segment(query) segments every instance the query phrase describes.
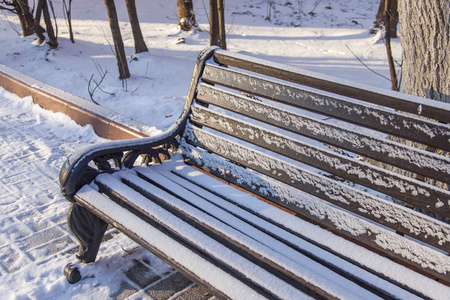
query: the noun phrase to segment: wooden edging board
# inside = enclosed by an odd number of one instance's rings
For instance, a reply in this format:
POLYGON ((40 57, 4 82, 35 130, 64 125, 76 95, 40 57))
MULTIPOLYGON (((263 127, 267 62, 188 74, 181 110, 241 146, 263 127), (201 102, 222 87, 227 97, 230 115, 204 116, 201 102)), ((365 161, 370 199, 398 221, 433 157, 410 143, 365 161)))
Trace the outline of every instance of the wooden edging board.
POLYGON ((126 117, 114 111, 95 104, 92 102, 63 91, 6 66, 0 64, 0 86, 6 90, 17 95, 21 98, 31 96, 34 102, 44 108, 54 112, 61 112, 67 115, 77 123, 83 126, 90 124, 98 136, 111 140, 115 140, 141 138, 149 136, 144 132, 150 127, 126 117))

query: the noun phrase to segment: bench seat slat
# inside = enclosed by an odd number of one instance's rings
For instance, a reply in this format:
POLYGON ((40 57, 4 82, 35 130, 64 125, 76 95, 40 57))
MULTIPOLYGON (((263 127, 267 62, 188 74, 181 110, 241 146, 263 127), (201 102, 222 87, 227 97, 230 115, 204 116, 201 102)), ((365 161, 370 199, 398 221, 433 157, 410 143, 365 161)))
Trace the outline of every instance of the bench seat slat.
MULTIPOLYGON (((211 150, 224 157, 268 176, 309 193, 358 214, 416 238, 424 240, 428 243, 449 252, 450 246, 450 225, 444 223, 409 209, 376 197, 336 181, 299 167, 269 156, 259 151, 251 149, 195 127, 186 130, 186 138, 195 144, 211 150)), ((216 161, 207 167, 213 168, 220 161, 216 161)), ((187 149, 187 154, 191 150, 187 149)), ((294 208, 296 212, 300 210, 294 208)))
MULTIPOLYGON (((154 200, 159 198, 157 194, 166 193, 148 184, 147 187, 154 192, 156 192, 155 199, 150 199, 141 194, 112 176, 106 175, 104 176, 97 176, 95 184, 99 187, 101 192, 105 193, 110 198, 115 199, 136 215, 143 215, 148 223, 147 216, 159 224, 162 230, 168 234, 174 239, 189 249, 187 251, 196 253, 220 268, 238 279, 265 297, 273 297, 281 299, 288 299, 303 298, 306 296, 297 289, 251 262, 232 250, 223 245, 198 229, 189 222, 190 218, 185 219, 173 214, 173 212, 158 204, 154 200), (283 286, 282 291, 275 287, 283 286)), ((180 202, 174 197, 166 194, 164 199, 174 202, 180 202)), ((197 213, 197 217, 201 216, 197 213)))
POLYGON ((439 181, 450 183, 450 171, 447 167, 450 163, 450 158, 421 150, 388 140, 343 128, 334 124, 299 114, 279 108, 242 96, 202 83, 199 87, 197 96, 200 101, 218 106, 268 124, 333 145, 376 160, 431 178, 439 178, 439 181))
MULTIPOLYGON (((173 184, 166 188, 174 191, 173 195, 128 172, 118 173, 123 183, 109 175, 97 177, 96 182, 102 192, 106 193, 110 197, 118 197, 126 204, 146 214, 151 214, 155 220, 170 231, 174 231, 181 236, 187 239, 193 249, 198 248, 214 258, 216 263, 222 263, 227 267, 238 273, 242 273, 241 280, 246 281, 251 280, 257 285, 266 289, 269 293, 273 291, 275 297, 295 299, 296 289, 304 289, 316 298, 324 298, 361 297, 366 298, 371 296, 370 292, 335 274, 331 274, 328 278, 324 277, 326 269, 320 265, 310 262, 304 263, 309 259, 296 255, 291 249, 284 247, 283 255, 243 233, 232 228, 239 221, 241 226, 250 226, 217 207, 213 207, 211 211, 222 216, 222 221, 212 217, 210 213, 203 212, 194 207, 199 206, 206 210, 208 206, 205 200, 186 191, 179 191, 179 187, 173 184), (238 251, 226 243, 221 237, 229 240, 236 245, 242 245, 238 251), (285 286, 284 295, 275 293, 274 286, 285 286), (190 196, 191 201, 196 201, 195 205, 186 205, 185 200, 190 196), (274 271, 275 276, 267 272, 273 272, 272 268, 285 273, 285 277, 274 271), (108 188, 114 187, 114 191, 109 194, 108 188), (295 288, 287 284, 284 280, 293 284, 295 288), (307 288, 301 285, 306 283, 310 286, 307 288), (258 258, 256 262, 252 262, 253 258, 258 258), (190 226, 191 222, 195 223, 194 227, 190 226), (258 265, 264 262, 268 265, 258 265), (132 184, 131 188, 126 185, 132 184), (356 296, 351 296, 354 292, 356 296), (139 195, 134 192, 138 191, 139 195)), ((268 242, 266 236, 266 243, 277 242, 273 239, 268 242)))
POLYGON ((435 213, 439 215, 450 216, 450 192, 416 180, 372 165, 328 150, 321 149, 305 142, 287 137, 283 135, 243 121, 221 114, 198 105, 193 108, 191 120, 201 126, 205 126, 283 155, 314 167, 320 165, 322 170, 386 194, 410 204, 435 213), (430 199, 441 199, 443 205, 439 207, 430 205, 430 199))
POLYGON ((275 81, 257 77, 230 69, 211 64, 207 64, 202 79, 207 82, 228 87, 254 95, 259 97, 263 97, 298 107, 325 114, 326 115, 349 122, 361 125, 390 134, 397 135, 404 138, 430 145, 443 150, 450 151, 450 126, 399 113, 369 104, 362 104, 357 101, 334 95, 333 97, 322 93, 309 91, 302 88, 279 83, 275 81))
MULTIPOLYGON (((189 190, 183 185, 173 184, 179 182, 169 180, 166 176, 169 172, 165 171, 161 173, 153 172, 151 168, 137 168, 137 173, 143 179, 175 196, 188 204, 187 206, 182 203, 177 205, 177 210, 186 218, 196 218, 197 213, 192 207, 199 209, 208 217, 202 220, 197 218, 194 223, 203 225, 210 231, 237 246, 251 261, 254 257, 286 275, 301 284, 305 284, 305 278, 311 279, 318 276, 322 276, 328 281, 327 285, 335 286, 331 289, 338 291, 338 286, 345 287, 347 297, 352 293, 369 296, 366 290, 373 291, 380 295, 389 296, 381 290, 373 287, 369 283, 360 281, 355 285, 352 279, 357 280, 349 274, 343 277, 319 263, 303 255, 288 245, 270 235, 266 228, 259 227, 246 221, 246 218, 239 218, 246 212, 242 210, 235 210, 233 214, 223 207, 226 201, 223 197, 215 200, 215 204, 210 197, 214 195, 208 194, 206 199, 198 194, 203 192, 196 189, 189 190), (357 285, 363 285, 362 289, 357 285), (311 274, 309 270, 314 270, 311 274)), ((121 176, 121 179, 136 185, 137 180, 121 176)), ((169 204, 175 206, 174 201, 167 200, 169 204)), ((314 285, 317 277, 309 283, 314 285)))
POLYGON ((149 224, 145 221, 136 217, 133 213, 113 201, 90 186, 86 185, 79 190, 76 196, 79 202, 131 237, 137 239, 160 258, 166 261, 176 264, 178 269, 195 280, 215 291, 215 293, 224 297, 237 298, 244 295, 250 299, 263 299, 263 297, 250 287, 243 282, 219 268, 214 264, 189 249, 178 241, 149 224))
MULTIPOLYGON (((225 198, 216 196, 215 202, 208 194, 207 200, 196 193, 204 193, 192 185, 190 190, 185 187, 186 183, 168 180, 166 176, 172 178, 167 168, 153 171, 149 168, 139 168, 135 169, 140 178, 132 171, 119 172, 113 175, 107 174, 97 177, 95 185, 112 199, 121 199, 119 209, 129 211, 138 216, 136 210, 145 215, 149 215, 164 228, 177 232, 184 238, 201 247, 201 251, 205 251, 218 259, 214 261, 207 259, 210 263, 217 264, 225 261, 229 262, 229 258, 222 245, 215 245, 213 240, 206 234, 199 232, 198 224, 209 224, 209 228, 215 231, 226 230, 228 236, 233 239, 250 247, 256 247, 259 253, 267 256, 262 260, 271 260, 275 263, 285 264, 285 268, 294 271, 297 276, 305 276, 309 285, 319 285, 324 291, 317 290, 320 294, 311 294, 316 298, 320 299, 322 294, 328 299, 350 299, 373 298, 374 294, 387 299, 396 297, 412 299, 425 296, 400 284, 395 285, 381 277, 368 273, 354 265, 345 265, 350 270, 355 271, 358 277, 370 279, 369 283, 359 280, 358 285, 334 272, 304 256, 300 255, 294 250, 280 241, 269 236, 252 224, 238 219, 239 215, 246 214, 244 210, 234 210, 235 215, 227 211, 225 198), (178 211, 182 215, 178 216, 154 200, 154 196, 178 211), (195 219, 196 227, 192 228, 188 220, 195 219), (266 247, 269 251, 263 251, 260 247, 266 247), (230 231, 229 227, 235 228, 236 232, 230 231), (201 207, 202 211, 196 210, 197 206, 201 207), (149 199, 145 194, 153 196, 149 199), (256 235, 255 230, 261 231, 256 235), (171 191, 170 196, 166 190, 171 191), (108 189, 115 191, 110 193, 108 189), (139 195, 135 192, 140 190, 139 195), (127 186, 132 183, 132 187, 127 186)), ((280 284, 272 275, 267 275, 264 270, 259 271, 257 266, 247 272, 249 265, 235 257, 236 264, 241 264, 247 278, 240 278, 245 283, 248 279, 257 281, 259 276, 265 280, 271 280, 270 284, 265 282, 263 287, 280 284)), ((270 295, 284 299, 301 299, 287 288, 284 295, 270 295)), ((124 232, 136 231, 132 220, 124 232)), ((96 199, 90 195, 86 201, 96 203, 88 205, 98 205, 96 199)), ((180 243, 182 247, 187 247, 185 243, 179 241, 169 234, 174 243, 180 243)), ((262 218, 254 217, 256 223, 264 222, 263 226, 268 225, 262 218)), ((175 171, 180 169, 178 164, 168 167, 175 171)), ((160 242, 151 237, 150 242, 160 246, 160 242)), ((327 258, 331 261, 338 259, 328 253, 327 258)), ((190 245, 183 251, 193 251, 194 246, 190 245)), ((77 196, 83 197, 84 189, 77 196)), ((246 199, 246 203, 258 201, 246 199)), ((277 226, 279 233, 285 231, 277 226)), ((278 214, 283 215, 287 213, 279 211, 278 214)), ((296 236, 288 235, 290 240, 296 236)), ((110 212, 112 208, 103 208, 110 212)), ((96 187, 91 192, 98 192, 96 187)), ((146 241, 142 236, 138 239, 146 241)), ((167 237, 167 232, 162 231, 167 237)), ((232 268, 238 268, 235 264, 232 268)), ((111 223, 117 225, 115 221, 111 223)))
MULTIPOLYGON (((137 168, 136 171, 147 179, 158 186, 163 185, 168 189, 172 190, 175 183, 181 187, 181 191, 177 192, 182 194, 184 199, 188 200, 187 194, 193 193, 221 208, 239 219, 239 222, 226 218, 225 214, 213 209, 205 211, 256 240, 272 248, 281 243, 315 261, 329 269, 384 298, 390 298, 394 295, 408 298, 413 296, 409 293, 418 293, 395 281, 348 258, 341 254, 324 247, 318 243, 307 238, 300 231, 292 231, 273 219, 273 215, 266 217, 259 212, 270 210, 271 206, 256 199, 249 193, 237 190, 236 188, 220 182, 211 177, 183 164, 179 164, 169 172, 165 166, 155 166, 151 168, 137 168), (257 228, 261 233, 253 234, 253 227, 257 228), (271 239, 266 239, 266 235, 270 235, 271 239), (240 226, 243 221, 245 226, 240 226)), ((298 261, 303 261, 305 258, 298 254, 293 257, 298 261)), ((304 223, 305 221, 295 218, 292 223, 304 223)), ((285 219, 286 215, 283 212, 281 218, 285 219)), ((295 228, 305 228, 300 224, 295 228)), ((418 294, 421 298, 423 295, 418 294)))
MULTIPOLYGON (((350 274, 336 268, 329 272, 327 267, 323 266, 324 262, 317 263, 317 260, 311 260, 309 256, 302 255, 300 249, 293 248, 292 244, 274 237, 271 233, 269 225, 266 221, 264 225, 258 226, 254 223, 247 221, 252 216, 249 212, 239 208, 227 206, 227 200, 210 193, 205 194, 194 185, 176 179, 167 172, 158 173, 149 168, 136 169, 139 174, 152 183, 158 186, 163 186, 177 195, 194 207, 200 207, 207 214, 240 232, 250 239, 250 243, 240 242, 246 244, 241 246, 253 256, 257 257, 261 255, 262 251, 251 251, 252 240, 285 257, 289 258, 290 262, 282 268, 293 270, 296 263, 320 274, 328 279, 341 286, 349 284, 345 279, 341 279, 334 271, 339 271, 345 275, 344 277, 351 280, 358 280, 350 274), (174 188, 174 182, 180 184, 174 188), (227 209, 228 207, 232 212, 227 209)), ((369 290, 370 283, 361 281, 358 283, 369 290)), ((264 261, 270 259, 270 253, 258 258, 264 261)), ((211 230, 216 231, 219 226, 212 224, 211 230)), ((383 292, 372 286, 372 290, 378 293, 383 292)), ((264 221, 255 217, 257 224, 264 221)), ((355 291, 359 287, 353 286, 351 290, 355 291)), ((272 225, 272 230, 280 229, 272 225)))
MULTIPOLYGON (((189 166, 174 167, 171 172, 201 188, 201 193, 206 193, 205 197, 209 197, 208 191, 222 198, 227 199, 236 206, 246 209, 259 218, 274 224, 282 230, 275 233, 294 243, 322 258, 333 263, 346 270, 353 271, 356 276, 361 276, 361 269, 371 272, 375 272, 376 276, 383 278, 382 273, 386 276, 385 280, 397 282, 402 288, 409 287, 433 298, 428 292, 435 288, 436 295, 445 294, 448 288, 438 284, 434 279, 430 279, 416 273, 381 255, 365 249, 345 239, 319 227, 294 215, 278 214, 279 208, 263 201, 250 201, 248 192, 238 190, 227 182, 217 183, 216 179, 202 171, 194 170, 189 166), (346 260, 359 268, 359 272, 352 268, 348 264, 340 265, 346 260), (292 238, 292 234, 298 237, 307 243, 292 238), (421 282, 423 284, 418 287, 417 282, 421 282)), ((285 190, 276 182, 266 179, 259 179, 243 171, 236 174, 240 177, 240 184, 248 184, 278 193, 286 201, 295 201, 299 204, 302 210, 313 211, 315 215, 324 214, 318 218, 335 217, 338 223, 345 219, 348 225, 355 221, 354 226, 360 226, 353 215, 338 212, 335 208, 299 191, 293 191, 289 188, 285 190), (261 180, 265 182, 265 186, 260 184, 261 180)), ((156 171, 161 170, 168 177, 165 166, 155 166, 156 171)), ((218 164, 222 171, 232 170, 232 166, 225 166, 218 164)), ((370 276, 367 281, 377 286, 377 280, 370 276)), ((372 225, 368 224, 366 229, 370 230, 372 225)), ((386 288, 381 282, 379 286, 386 288)), ((176 182, 175 178, 169 177, 176 182)), ((393 234, 393 239, 397 238, 393 234)), ((391 291, 393 295, 397 294, 391 291)))

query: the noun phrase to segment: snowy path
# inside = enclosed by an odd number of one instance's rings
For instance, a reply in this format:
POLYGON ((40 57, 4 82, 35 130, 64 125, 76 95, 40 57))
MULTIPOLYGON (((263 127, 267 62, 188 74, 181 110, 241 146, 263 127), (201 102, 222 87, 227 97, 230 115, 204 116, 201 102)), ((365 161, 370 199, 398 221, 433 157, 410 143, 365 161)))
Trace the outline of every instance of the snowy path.
POLYGON ((89 129, 77 126, 64 115, 47 112, 32 104, 31 99, 21 99, 1 89, 0 94, 0 205, 0 275, 2 279, 2 284, 13 283, 0 289, 8 296, 18 296, 36 292, 39 285, 45 285, 60 278, 61 266, 52 271, 57 260, 62 264, 60 252, 77 246, 70 237, 66 225, 65 215, 69 205, 59 193, 58 174, 65 157, 70 153, 71 148, 87 143, 101 140, 89 129))
POLYGON ((95 268, 91 265, 81 267, 83 277, 88 277, 76 285, 69 285, 62 273, 63 266, 70 262, 75 262, 74 252, 77 245, 67 228, 66 217, 69 204, 61 195, 59 191, 58 175, 61 166, 70 152, 84 144, 102 141, 89 127, 82 128, 62 113, 55 114, 44 110, 33 104, 30 98, 21 99, 0 87, 0 278, 0 299, 96 299, 121 298, 131 295, 136 299, 164 298, 168 295, 178 295, 184 292, 199 292, 199 288, 192 288, 193 284, 185 279, 141 248, 130 254, 122 249, 132 249, 137 245, 121 234, 110 233, 114 238, 103 244, 95 268), (178 287, 161 288, 158 284, 168 286, 167 282, 182 284, 178 287), (159 294, 164 291, 164 297, 159 294))

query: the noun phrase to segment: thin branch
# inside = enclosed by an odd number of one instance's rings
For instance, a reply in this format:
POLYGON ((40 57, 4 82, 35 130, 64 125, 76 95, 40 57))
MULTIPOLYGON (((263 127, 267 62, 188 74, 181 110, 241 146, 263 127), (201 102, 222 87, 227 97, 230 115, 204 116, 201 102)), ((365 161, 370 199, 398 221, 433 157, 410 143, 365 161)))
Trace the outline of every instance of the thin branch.
POLYGON ((202 4, 205 11, 206 16, 208 21, 208 24, 210 24, 209 15, 208 11, 205 5, 204 0, 202 0, 202 4))
MULTIPOLYGON (((3 10, 4 8, 2 7, 0 5, 0 9, 6 18, 9 24, 14 31, 20 36, 20 32, 17 29, 12 23, 9 19, 8 17, 3 10)), ((8 9, 6 9, 5 7, 6 10, 10 10, 8 9)))
POLYGON ((100 27, 103 33, 105 39, 110 47, 111 50, 114 56, 115 58, 116 56, 115 50, 114 48, 108 39, 105 32, 102 27, 100 27))
POLYGON ((6 10, 15 14, 17 14, 17 12, 15 8, 8 8, 1 5, 0 6, 0 10, 6 10))
MULTIPOLYGON (((101 78, 101 80, 98 85, 98 89, 102 91, 104 93, 113 96, 116 94, 109 92, 103 90, 100 85, 106 76, 107 72, 108 71, 103 71, 102 67, 101 66, 99 63, 93 60, 94 63, 99 74, 101 78)), ((96 83, 97 85, 97 83, 94 79, 94 83, 96 83)))
POLYGON ((147 63, 145 73, 140 83, 139 84, 130 94, 132 94, 137 90, 138 90, 144 81, 146 77, 148 70, 148 61, 147 63))
POLYGON ((55 35, 57 38, 58 34, 58 26, 56 17, 53 5, 53 2, 50 0, 48 2, 53 15, 55 27, 55 35))
POLYGON ((391 79, 377 72, 372 69, 361 60, 349 47, 350 46, 346 45, 347 49, 354 55, 357 60, 369 70, 377 75, 378 75, 386 79, 390 82, 392 82, 391 79))
MULTIPOLYGON (((111 43, 109 41, 103 28, 101 28, 106 41, 107 41, 114 56, 120 63, 120 67, 121 65, 123 69, 123 63, 118 57, 116 54, 115 50, 111 43)), ((122 88, 125 88, 126 92, 127 90, 127 82, 126 78, 123 78, 122 81, 122 88)))
POLYGON ((93 96, 95 91, 98 86, 98 85, 91 90, 90 87, 91 87, 91 83, 93 79, 94 74, 92 74, 89 80, 88 85, 88 92, 90 96, 90 99, 97 105, 101 105, 93 99, 93 96))
POLYGON ((394 61, 391 49, 391 39, 390 34, 391 28, 389 12, 390 12, 390 1, 386 0, 385 5, 385 39, 386 43, 385 43, 390 72, 391 79, 392 85, 392 90, 399 91, 399 86, 396 72, 395 68, 394 61))
POLYGON ((95 101, 93 97, 95 92, 97 88, 105 94, 114 95, 113 93, 110 93, 103 90, 100 86, 105 78, 107 73, 107 71, 103 71, 103 70, 99 64, 99 63, 93 60, 94 64, 96 67, 97 71, 98 71, 101 78, 99 82, 97 82, 93 79, 94 75, 95 74, 92 74, 89 80, 88 85, 88 92, 90 96, 90 98, 95 104, 100 105, 99 103, 95 101), (91 83, 94 82, 95 86, 95 87, 91 89, 91 83))
POLYGON ((93 61, 95 66, 97 70, 97 71, 101 77, 104 73, 107 73, 105 72, 104 72, 100 64, 94 60, 93 61))
POLYGON ((71 15, 71 8, 72 0, 69 0, 69 5, 67 6, 66 0, 63 0, 63 8, 65 12, 64 17, 69 30, 69 36, 72 43, 75 43, 74 38, 72 26, 71 15))

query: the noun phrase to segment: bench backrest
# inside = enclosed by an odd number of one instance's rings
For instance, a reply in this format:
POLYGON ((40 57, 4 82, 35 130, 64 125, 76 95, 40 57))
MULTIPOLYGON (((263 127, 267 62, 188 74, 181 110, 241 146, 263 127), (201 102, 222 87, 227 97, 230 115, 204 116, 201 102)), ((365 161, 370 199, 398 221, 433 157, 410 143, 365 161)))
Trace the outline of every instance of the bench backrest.
POLYGON ((365 246, 418 269, 432 277, 448 283, 450 270, 449 259, 442 261, 439 253, 447 256, 450 251, 450 193, 447 188, 450 183, 450 125, 450 105, 409 95, 379 90, 289 67, 272 63, 217 49, 210 49, 202 55, 204 63, 199 63, 197 76, 193 81, 189 97, 193 98, 190 117, 184 133, 182 148, 189 162, 244 189, 365 246), (429 262, 426 256, 435 257, 429 262), (441 266, 424 266, 429 263, 441 266))

